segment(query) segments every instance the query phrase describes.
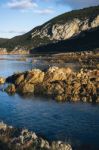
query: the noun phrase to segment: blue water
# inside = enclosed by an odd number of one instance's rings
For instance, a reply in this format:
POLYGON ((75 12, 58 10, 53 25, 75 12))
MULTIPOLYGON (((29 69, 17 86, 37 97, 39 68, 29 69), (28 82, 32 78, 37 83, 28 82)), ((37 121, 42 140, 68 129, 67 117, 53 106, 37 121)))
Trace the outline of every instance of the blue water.
MULTIPOLYGON (((83 150, 99 150, 99 105, 84 103, 58 103, 51 99, 36 97, 30 96, 32 97, 22 97, 16 94, 17 95, 10 96, 5 93, 0 91, 0 120, 2 120, 10 125, 14 125, 16 127, 24 127, 34 131, 39 135, 48 139, 49 140, 61 140, 66 141, 70 143, 72 143, 73 146, 78 147, 84 147, 83 150)), ((30 69, 34 65, 29 62, 5 60, 0 60, 0 75, 8 76, 9 75, 13 74, 13 72, 30 69)))

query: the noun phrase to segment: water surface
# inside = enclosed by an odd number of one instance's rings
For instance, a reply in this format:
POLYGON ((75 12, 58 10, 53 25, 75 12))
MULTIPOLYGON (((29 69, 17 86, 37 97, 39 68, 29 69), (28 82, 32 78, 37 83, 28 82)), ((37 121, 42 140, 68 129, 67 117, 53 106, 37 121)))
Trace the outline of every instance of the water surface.
MULTIPOLYGON (((16 127, 24 127, 34 131, 39 135, 48 139, 49 140, 61 140, 66 141, 73 144, 73 145, 77 147, 81 146, 86 147, 82 150, 99 150, 99 105, 84 103, 58 103, 51 99, 44 98, 31 96, 32 97, 22 97, 16 94, 12 96, 10 96, 5 93, 0 91, 0 120, 2 120, 10 125, 14 125, 16 127)), ((23 71, 31 69, 36 66, 38 65, 36 64, 32 64, 31 62, 31 58, 27 58, 29 59, 27 61, 7 60, 0 60, 0 76, 4 76, 6 77, 18 71, 23 71)), ((12 58, 12 56, 6 56, 8 58, 12 58)), ((17 58, 19 56, 13 56, 13 57, 17 58)), ((40 63, 39 66, 40 68, 40 63)))

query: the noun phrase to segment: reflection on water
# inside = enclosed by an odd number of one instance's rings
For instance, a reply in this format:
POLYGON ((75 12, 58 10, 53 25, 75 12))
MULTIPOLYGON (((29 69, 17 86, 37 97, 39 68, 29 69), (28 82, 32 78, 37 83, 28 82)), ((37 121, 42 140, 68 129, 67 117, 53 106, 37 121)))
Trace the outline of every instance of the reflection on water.
MULTIPOLYGON (((10 96, 5 93, 0 91, 0 120, 3 120, 4 122, 17 127, 25 127, 36 132, 38 134, 50 140, 61 140, 68 141, 75 144, 76 145, 81 145, 85 146, 90 147, 90 150, 98 150, 99 146, 99 105, 85 104, 79 103, 73 104, 75 103, 58 103, 50 99, 30 96, 32 97, 20 97, 20 96, 16 94, 17 95, 10 96)), ((19 61, 4 60, 0 60, 0 76, 7 76, 12 74, 17 71, 22 71, 30 69, 31 69, 36 66, 34 64, 30 63, 30 61, 25 62, 23 61, 19 62, 19 61)), ((29 60, 32 58, 28 58, 29 60)))

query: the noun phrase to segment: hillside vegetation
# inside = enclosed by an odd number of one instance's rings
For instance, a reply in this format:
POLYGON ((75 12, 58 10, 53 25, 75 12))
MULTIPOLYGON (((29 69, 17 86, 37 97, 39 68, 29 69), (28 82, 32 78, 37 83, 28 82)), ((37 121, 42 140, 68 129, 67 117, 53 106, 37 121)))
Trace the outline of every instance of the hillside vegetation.
POLYGON ((49 44, 35 48, 30 52, 32 53, 56 53, 61 52, 59 53, 68 52, 75 52, 79 51, 77 52, 86 51, 95 50, 99 48, 99 27, 97 28, 96 28, 93 30, 85 31, 83 32, 78 36, 77 37, 66 40, 64 40, 54 43, 49 44))
MULTIPOLYGON (((68 50, 72 49, 71 44, 70 46, 68 45, 72 43, 71 42, 67 40, 73 38, 71 37, 76 37, 79 33, 80 35, 83 29, 80 28, 83 28, 87 29, 87 25, 86 28, 85 27, 87 21, 88 26, 88 30, 91 28, 97 27, 99 23, 99 20, 94 17, 97 17, 99 14, 99 6, 94 6, 96 7, 92 7, 79 10, 74 10, 70 12, 66 13, 63 14, 57 17, 56 17, 40 26, 36 27, 27 33, 23 35, 14 37, 15 38, 9 39, 0 39, 0 48, 7 48, 8 51, 14 50, 16 47, 28 50, 38 50, 38 47, 46 46, 44 47, 49 51, 47 46, 50 46, 47 44, 52 44, 53 46, 53 43, 56 43, 56 45, 54 44, 54 46, 52 49, 52 45, 50 50, 54 50, 58 49, 55 47, 57 45, 57 41, 60 46, 60 49, 68 50), (70 28, 67 32, 66 30, 69 25, 70 28), (58 31, 60 28, 61 33, 59 35, 58 31), (74 27, 73 31, 72 31, 70 30, 74 27), (78 20, 80 20, 80 23, 78 23, 78 20), (64 32, 66 32, 64 37, 64 32), (65 27, 64 29, 64 25, 65 23, 65 27), (77 27, 80 26, 79 28, 77 27), (73 21, 74 19, 74 23, 73 21), (71 33, 69 32, 71 31, 71 33), (66 41, 66 45, 65 43, 66 41), (94 24, 95 23, 97 24, 94 24)), ((75 46, 78 42, 76 38, 76 44, 73 44, 74 48, 78 47, 76 46, 75 46)), ((98 42, 95 36, 92 42, 95 42, 95 38, 97 42, 98 42)), ((89 35, 89 31, 87 34, 88 35, 87 37, 90 38, 89 35)), ((93 36, 93 33, 91 33, 91 36, 93 36)), ((88 39, 86 40, 90 43, 89 40, 88 39)), ((89 49, 89 45, 91 44, 87 44, 89 49)), ((81 46, 85 47, 82 44, 81 45, 81 46)), ((78 44, 79 46, 80 44, 80 43, 78 44)), ((96 43, 95 45, 97 45, 96 43)), ((72 40, 73 42, 73 39, 72 40)), ((75 42, 75 39, 74 40, 75 42)), ((93 44, 94 46, 94 43, 93 44)), ((41 50, 42 52, 42 49, 41 50)))

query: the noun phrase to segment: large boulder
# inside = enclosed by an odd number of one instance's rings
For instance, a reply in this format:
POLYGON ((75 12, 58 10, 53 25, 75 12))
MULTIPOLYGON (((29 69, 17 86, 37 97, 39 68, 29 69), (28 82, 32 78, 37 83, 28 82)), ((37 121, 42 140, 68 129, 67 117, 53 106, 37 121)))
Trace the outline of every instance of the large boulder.
POLYGON ((50 68, 49 68, 45 75, 44 81, 47 82, 59 81, 66 80, 68 76, 72 73, 72 70, 69 68, 60 68, 56 67, 52 67, 50 68))
POLYGON ((24 82, 20 84, 18 88, 17 86, 17 91, 21 94, 34 93, 34 84, 26 83, 28 82, 24 82))
POLYGON ((33 70, 27 72, 26 79, 25 77, 26 82, 30 83, 31 84, 35 84, 42 83, 44 78, 44 72, 40 71, 42 70, 37 69, 33 69, 33 70))

